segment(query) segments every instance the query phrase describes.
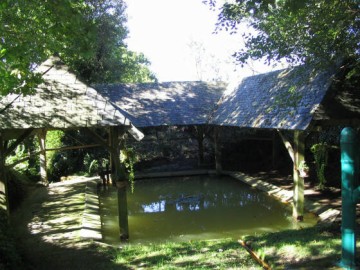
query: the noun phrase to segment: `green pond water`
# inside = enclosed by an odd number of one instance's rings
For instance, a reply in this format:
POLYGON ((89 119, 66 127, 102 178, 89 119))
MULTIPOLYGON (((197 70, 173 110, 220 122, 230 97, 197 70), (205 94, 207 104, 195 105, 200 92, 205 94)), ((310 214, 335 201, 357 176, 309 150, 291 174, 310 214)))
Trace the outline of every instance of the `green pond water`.
MULTIPOLYGON (((224 238, 232 238, 237 239, 244 235, 253 235, 264 232, 270 232, 314 225, 317 220, 314 215, 306 214, 303 222, 299 223, 293 221, 290 205, 286 205, 264 193, 230 177, 204 176, 197 177, 184 177, 153 179, 136 181, 134 193, 128 192, 128 207, 130 242, 137 243, 167 241, 178 241, 201 240, 224 238)), ((111 244, 119 243, 119 233, 117 213, 117 195, 116 188, 110 187, 106 190, 100 191, 100 206, 102 222, 103 238, 104 242, 111 244)))

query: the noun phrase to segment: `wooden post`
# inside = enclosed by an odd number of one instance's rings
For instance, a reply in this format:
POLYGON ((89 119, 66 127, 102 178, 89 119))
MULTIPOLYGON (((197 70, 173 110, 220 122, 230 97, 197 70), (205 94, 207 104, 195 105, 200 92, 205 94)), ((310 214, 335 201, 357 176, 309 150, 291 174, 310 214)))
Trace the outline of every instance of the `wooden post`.
POLYGON ((112 169, 112 181, 116 184, 117 188, 118 202, 118 219, 119 223, 120 239, 124 241, 129 239, 128 214, 127 199, 127 193, 126 189, 127 185, 127 177, 124 169, 121 165, 120 160, 120 141, 119 137, 123 135, 126 132, 118 127, 113 127, 110 129, 111 137, 111 148, 114 150, 111 150, 112 169))
POLYGON ((48 184, 47 168, 46 149, 46 135, 47 131, 45 129, 41 129, 38 133, 38 136, 40 148, 40 180, 43 185, 48 186, 49 182, 48 184))
POLYGON ((4 141, 2 136, 0 133, 0 209, 2 213, 3 211, 9 215, 9 208, 8 193, 8 189, 6 176, 5 169, 5 160, 6 156, 5 153, 6 151, 4 141))
POLYGON ((216 127, 214 127, 214 142, 215 160, 215 166, 216 172, 219 176, 220 175, 222 171, 221 158, 221 149, 219 143, 219 138, 220 128, 216 127))
POLYGON ((294 184, 293 191, 293 216, 296 220, 301 221, 303 220, 304 204, 304 178, 301 177, 298 169, 301 162, 304 161, 305 147, 305 139, 303 131, 299 131, 295 130, 294 133, 294 153, 293 180, 294 184))

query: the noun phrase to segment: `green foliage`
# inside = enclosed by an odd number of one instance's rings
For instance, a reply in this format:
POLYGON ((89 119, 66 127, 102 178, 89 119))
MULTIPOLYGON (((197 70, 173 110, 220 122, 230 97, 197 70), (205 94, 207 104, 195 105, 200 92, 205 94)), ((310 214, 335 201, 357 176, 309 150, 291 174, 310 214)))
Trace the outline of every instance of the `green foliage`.
MULTIPOLYGON (((59 181, 61 176, 65 176, 78 174, 80 172, 87 175, 92 175, 97 172, 99 166, 105 166, 106 158, 108 155, 107 151, 103 148, 95 147, 97 148, 91 148, 71 150, 61 151, 54 151, 53 157, 48 160, 49 181, 59 181)), ((68 131, 54 133, 52 141, 57 148, 59 145, 62 147, 93 144, 94 142, 92 137, 80 130, 66 130, 68 131)))
POLYGON ((88 175, 93 176, 91 175, 96 175, 99 171, 101 169, 105 169, 107 164, 109 164, 109 160, 105 158, 94 159, 94 154, 93 156, 91 152, 87 152, 85 155, 84 160, 84 166, 87 171, 88 175))
POLYGON ((314 156, 316 168, 317 177, 319 182, 319 186, 320 190, 325 188, 326 180, 325 173, 326 167, 328 163, 328 145, 325 143, 317 143, 319 144, 314 144, 310 149, 314 156))
MULTIPOLYGON (((307 0, 303 1, 285 0, 269 0, 263 1, 255 0, 227 1, 221 8, 216 27, 216 31, 226 30, 233 34, 238 33, 240 24, 249 24, 249 31, 242 33, 245 43, 245 48, 238 51, 235 56, 240 63, 245 63, 250 59, 263 59, 268 63, 284 59, 293 64, 302 63, 321 63, 325 65, 345 58, 359 58, 360 54, 359 48, 360 30, 359 20, 360 12, 360 7, 356 1, 350 0, 307 0)), ((217 1, 211 0, 204 1, 214 7, 217 1)))
POLYGON ((128 180, 130 184, 131 190, 132 193, 134 190, 134 184, 135 176, 134 169, 134 165, 139 159, 135 152, 133 148, 128 148, 126 147, 120 151, 120 160, 121 162, 125 167, 128 174, 128 180))
MULTIPOLYGON (((60 130, 51 130, 47 132, 46 137, 46 148, 58 148, 62 146, 62 145, 61 141, 64 136, 64 132, 60 130)), ((51 170, 51 164, 54 162, 52 162, 56 153, 56 151, 48 151, 46 152, 47 164, 47 170, 51 170)))
POLYGON ((0 30, 1 34, 0 49, 0 84, 1 94, 6 94, 10 92, 22 93, 30 93, 33 89, 41 80, 41 74, 33 74, 34 67, 55 52, 60 52, 72 47, 75 47, 74 40, 77 42, 78 52, 82 55, 81 51, 88 52, 85 47, 88 41, 83 35, 79 35, 79 31, 85 33, 85 29, 92 29, 93 25, 89 22, 85 22, 82 18, 89 9, 82 0, 72 1, 40 1, 30 0, 26 1, 20 0, 3 2, 0 6, 0 30), (83 37, 82 41, 79 36, 83 37))
POLYGON ((23 159, 27 156, 27 152, 26 148, 24 144, 20 144, 15 150, 13 154, 12 155, 8 155, 6 159, 6 164, 10 165, 18 163, 18 164, 13 167, 16 169, 16 170, 24 172, 28 168, 29 164, 28 160, 24 160, 24 161, 19 163, 17 162, 23 159))
POLYGON ((301 163, 299 165, 299 170, 308 171, 309 171, 309 167, 306 163, 305 161, 301 161, 301 163))
POLYGON ((102 1, 90 1, 92 8, 91 13, 88 19, 94 23, 94 33, 91 34, 91 48, 94 53, 86 57, 80 57, 76 48, 72 48, 73 52, 69 53, 66 51, 60 55, 80 77, 85 81, 89 83, 100 83, 109 82, 114 83, 145 82, 150 82, 155 80, 155 76, 148 69, 149 62, 144 55, 129 51, 123 40, 127 37, 128 31, 125 26, 126 19, 125 10, 125 5, 123 1, 100 0, 102 1))
POLYGON ((28 94, 33 92, 35 87, 40 83, 42 74, 33 73, 37 65, 53 54, 57 54, 79 75, 88 82, 109 82, 154 80, 154 76, 147 68, 148 62, 143 55, 128 51, 124 41, 127 36, 128 32, 125 26, 126 19, 125 10, 126 6, 123 1, 101 0, 46 1, 24 0, 17 0, 11 1, 7 0, 0 3, 0 94, 5 95, 9 93, 21 93, 28 94))
MULTIPOLYGON (((26 175, 30 179, 34 181, 38 181, 39 171, 39 161, 37 155, 34 155, 35 152, 39 150, 39 144, 36 136, 31 136, 25 139, 23 143, 18 145, 12 153, 6 157, 6 165, 16 170, 20 173, 26 175)), ((15 140, 9 140, 9 144, 15 143, 15 140)))

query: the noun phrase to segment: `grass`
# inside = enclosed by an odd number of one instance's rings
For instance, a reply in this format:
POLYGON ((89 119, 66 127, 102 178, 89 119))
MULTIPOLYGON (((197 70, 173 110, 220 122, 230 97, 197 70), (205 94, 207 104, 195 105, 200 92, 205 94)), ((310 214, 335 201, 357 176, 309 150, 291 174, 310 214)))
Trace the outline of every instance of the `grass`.
POLYGON ((252 248, 257 254, 275 269, 287 269, 290 265, 292 269, 302 268, 300 269, 328 269, 332 268, 337 269, 336 265, 340 261, 341 253, 341 239, 340 226, 335 224, 319 226, 320 225, 309 228, 305 228, 297 230, 288 230, 276 233, 265 234, 257 237, 249 236, 244 239, 252 248))
POLYGON ((132 244, 125 245, 119 248, 103 248, 101 251, 111 256, 115 264, 125 269, 262 269, 251 258, 245 250, 241 248, 237 242, 230 239, 221 239, 223 240, 205 241, 194 241, 178 243, 171 242, 156 244, 142 245, 138 244, 130 245, 132 244))
MULTIPOLYGON (((128 244, 117 248, 107 247, 100 248, 100 252, 107 255, 120 269, 262 269, 260 265, 252 259, 248 252, 234 239, 223 239, 211 241, 194 241, 179 243, 172 242, 146 245, 134 244, 128 244)), ((336 265, 340 260, 341 252, 341 240, 340 229, 338 225, 329 225, 325 226, 318 226, 297 230, 290 230, 274 233, 269 233, 256 236, 248 236, 243 238, 246 243, 250 246, 252 250, 274 269, 339 269, 336 265)))

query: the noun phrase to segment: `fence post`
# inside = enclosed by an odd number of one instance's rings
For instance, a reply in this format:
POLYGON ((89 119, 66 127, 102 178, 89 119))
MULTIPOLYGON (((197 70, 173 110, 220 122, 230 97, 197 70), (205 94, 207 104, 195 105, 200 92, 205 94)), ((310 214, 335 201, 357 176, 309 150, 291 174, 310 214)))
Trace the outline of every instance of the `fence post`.
POLYGON ((342 130, 340 139, 341 153, 341 159, 342 197, 342 223, 341 227, 342 237, 342 255, 340 265, 346 269, 356 269, 356 265, 355 261, 356 255, 356 203, 358 198, 353 197, 357 195, 358 173, 358 145, 356 137, 356 132, 348 127, 342 130))

